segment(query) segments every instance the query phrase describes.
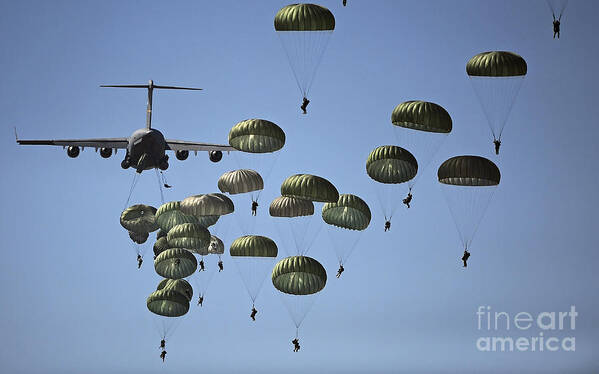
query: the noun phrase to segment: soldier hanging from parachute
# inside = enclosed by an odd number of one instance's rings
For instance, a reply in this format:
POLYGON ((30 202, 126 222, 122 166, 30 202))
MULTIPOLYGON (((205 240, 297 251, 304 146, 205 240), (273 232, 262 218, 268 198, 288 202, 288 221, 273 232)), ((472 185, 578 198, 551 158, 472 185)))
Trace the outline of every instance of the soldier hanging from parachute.
POLYGON ((301 108, 303 114, 307 114, 307 107, 310 102, 307 97, 315 77, 316 72, 328 43, 329 39, 335 28, 335 17, 329 9, 316 4, 292 4, 281 8, 274 18, 274 26, 286 53, 298 86, 303 96, 301 108))
POLYGON ((557 36, 558 40, 560 38, 561 20, 564 11, 568 4, 568 0, 547 0, 547 3, 552 13, 553 21, 553 40, 557 36))

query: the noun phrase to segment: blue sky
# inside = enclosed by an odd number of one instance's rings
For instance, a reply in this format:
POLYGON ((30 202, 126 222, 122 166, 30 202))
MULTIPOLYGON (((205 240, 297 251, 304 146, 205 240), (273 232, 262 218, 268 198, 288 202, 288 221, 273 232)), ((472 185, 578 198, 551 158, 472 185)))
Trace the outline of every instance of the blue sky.
MULTIPOLYGON (((511 372, 597 372, 598 326, 596 226, 597 147, 599 107, 595 104, 599 51, 594 24, 599 5, 592 1, 571 1, 562 20, 561 40, 552 39, 551 13, 545 1, 350 1, 344 9, 339 1, 322 1, 336 16, 336 27, 316 76, 307 117, 299 114, 300 94, 273 26, 274 15, 286 2, 31 1, 1 2, 0 9, 2 143, 4 216, 0 230, 3 243, 0 278, 5 290, 0 302, 0 326, 4 343, 0 353, 0 367, 10 373, 157 372, 197 369, 212 372, 438 372, 442 373, 511 372), (141 84, 153 79, 156 83, 203 87, 204 92, 155 92, 153 124, 169 138, 225 143, 229 128, 245 118, 265 118, 282 126, 289 138, 265 187, 262 214, 287 175, 309 173, 326 177, 343 193, 355 193, 368 201, 374 216, 340 279, 334 278, 337 262, 326 235, 319 236, 311 252, 328 270, 329 281, 301 328, 301 353, 291 353, 295 327, 268 278, 258 299, 260 313, 255 324, 248 317, 251 304, 231 258, 225 255, 225 272, 214 275, 202 310, 194 305, 168 342, 167 363, 159 361, 158 335, 144 301, 159 281, 148 259, 138 271, 129 238, 118 222, 134 172, 119 168, 123 153, 104 161, 89 148, 72 160, 58 147, 20 147, 14 144, 13 125, 22 138, 121 137, 144 125, 146 98, 144 91, 98 88, 100 84, 141 84), (394 142, 389 115, 399 102, 416 99, 433 101, 448 109, 454 129, 415 188, 413 207, 408 211, 400 206, 390 233, 383 233, 380 207, 365 169, 365 159, 374 147, 394 142), (434 173, 441 161, 458 154, 478 154, 498 162, 503 178, 475 237, 468 270, 459 267, 462 247, 434 173), (477 309, 481 305, 512 314, 569 311, 572 304, 579 313, 575 330, 545 332, 545 336, 576 337, 576 352, 478 352, 475 341, 490 332, 477 330, 477 309), (464 69, 469 57, 486 50, 510 50, 525 57, 529 70, 505 128, 500 159, 493 155, 490 130, 464 69)), ((215 165, 202 153, 181 163, 173 158, 167 177, 174 188, 166 192, 166 200, 178 200, 192 194, 214 192, 219 175, 236 167, 232 156, 215 165)), ((144 173, 133 199, 159 205, 159 195, 154 173, 144 173)), ((526 331, 500 330, 498 336, 539 336, 539 328, 526 331)), ((272 232, 272 226, 264 223, 264 234, 272 232)))

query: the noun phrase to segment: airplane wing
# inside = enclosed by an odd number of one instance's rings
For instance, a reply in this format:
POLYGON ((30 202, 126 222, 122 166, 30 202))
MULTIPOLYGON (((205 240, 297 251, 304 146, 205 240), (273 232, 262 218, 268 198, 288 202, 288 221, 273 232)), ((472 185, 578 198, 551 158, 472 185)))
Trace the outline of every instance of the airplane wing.
POLYGON ((98 138, 94 139, 50 140, 22 140, 17 138, 17 143, 21 145, 50 145, 66 147, 67 146, 77 146, 82 148, 87 147, 99 149, 97 148, 127 149, 128 144, 128 138, 98 138))
POLYGON ((236 149, 228 145, 224 145, 204 143, 186 141, 176 140, 166 140, 167 146, 167 150, 180 151, 178 150, 197 151, 236 151, 236 149))

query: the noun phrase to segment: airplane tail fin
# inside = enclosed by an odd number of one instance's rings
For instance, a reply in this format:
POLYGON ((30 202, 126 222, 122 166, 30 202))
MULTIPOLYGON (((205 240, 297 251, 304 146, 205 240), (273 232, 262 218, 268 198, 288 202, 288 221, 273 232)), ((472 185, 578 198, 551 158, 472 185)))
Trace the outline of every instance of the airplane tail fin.
POLYGON ((140 88, 148 90, 148 99, 146 119, 146 128, 150 129, 151 127, 152 99, 153 95, 153 89, 164 89, 187 90, 203 90, 200 88, 183 87, 175 86, 169 86, 155 85, 151 79, 148 84, 142 85, 100 85, 100 87, 121 88, 140 88))
POLYGON ((146 85, 100 85, 100 87, 122 88, 139 88, 154 89, 152 88, 161 89, 170 89, 191 90, 204 90, 201 88, 182 87, 174 86, 165 86, 149 84, 144 84, 146 85))

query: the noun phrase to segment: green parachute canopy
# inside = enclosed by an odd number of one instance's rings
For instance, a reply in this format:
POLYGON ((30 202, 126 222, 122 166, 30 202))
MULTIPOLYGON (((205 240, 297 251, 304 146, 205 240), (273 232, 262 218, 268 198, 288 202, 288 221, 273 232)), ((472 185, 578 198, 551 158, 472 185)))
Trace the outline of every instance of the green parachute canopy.
POLYGON ((168 241, 166 236, 161 236, 163 237, 158 238, 154 244, 153 247, 153 251, 155 256, 157 256, 161 253, 170 248, 168 241))
POLYGON ((371 219, 371 212, 365 201, 355 195, 349 194, 341 194, 337 203, 325 203, 322 209, 322 215, 323 219, 327 224, 336 226, 342 228, 361 231, 367 228, 371 219))
POLYGON ((206 228, 207 228, 215 224, 216 224, 220 217, 219 215, 208 215, 206 216, 200 216, 196 217, 200 225, 205 227, 206 228))
POLYGON ((276 243, 270 238, 262 236, 251 235, 247 235, 238 238, 231 244, 230 251, 230 255, 234 257, 277 257, 278 251, 276 243))
POLYGON ((469 76, 500 77, 525 76, 527 72, 527 65, 525 60, 519 55, 513 52, 499 51, 491 51, 477 54, 469 60, 466 66, 466 71, 469 76))
POLYGON ((164 279, 157 285, 157 291, 162 289, 169 290, 173 290, 179 292, 187 298, 188 302, 192 300, 193 294, 193 289, 191 285, 187 281, 183 279, 164 279))
POLYGON ((272 217, 288 217, 288 218, 304 216, 310 216, 314 214, 314 205, 312 201, 293 197, 281 196, 274 199, 271 203, 269 208, 269 212, 272 217))
POLYGON ((209 194, 201 194, 188 197, 181 201, 181 210, 186 214, 192 215, 196 217, 207 216, 214 216, 216 215, 221 216, 234 212, 234 205, 231 199, 225 195, 220 193, 211 193, 209 194))
POLYGON ((274 27, 285 51, 298 86, 304 98, 307 98, 315 77, 317 69, 323 56, 335 27, 335 18, 329 10, 321 6, 313 4, 291 4, 281 9, 276 15, 274 21, 274 27))
POLYGON ((294 197, 319 202, 336 202, 339 197, 339 193, 333 184, 324 178, 318 176, 307 174, 297 174, 287 178, 281 185, 281 195, 283 196, 294 197))
POLYGON ((219 255, 224 254, 224 244, 222 240, 216 236, 215 235, 211 235, 210 241, 210 245, 208 247, 208 254, 214 254, 219 255))
POLYGON ((134 205, 124 210, 121 215, 120 220, 121 226, 131 232, 140 233, 146 233, 155 231, 159 228, 155 219, 155 215, 157 211, 155 207, 139 204, 138 205, 134 205))
POLYGON ((198 219, 192 215, 186 214, 181 211, 181 201, 173 201, 164 204, 157 210, 156 215, 156 221, 161 230, 167 233, 175 226, 184 223, 197 223, 198 219))
POLYGON ((170 317, 179 317, 185 315, 189 309, 189 302, 186 296, 175 290, 171 289, 161 289, 163 290, 154 291, 147 299, 147 307, 151 312, 161 316, 170 317))
POLYGON ((256 153, 268 153, 280 150, 285 145, 285 133, 279 126, 272 122, 261 119, 248 119, 237 124, 229 131, 229 144, 236 149, 243 152, 256 153))
POLYGON ((452 129, 452 121, 448 112, 442 107, 435 103, 422 101, 406 101, 396 106, 391 115, 391 122, 396 126, 422 131, 440 133, 449 133, 452 129))
POLYGON ((515 53, 502 51, 492 51, 478 54, 468 61, 466 70, 485 115, 493 136, 495 152, 499 154, 502 134, 507 122, 510 113, 527 72, 527 65, 525 60, 515 53))
POLYGON ((332 31, 335 27, 335 19, 333 15, 327 8, 314 4, 291 4, 280 9, 276 15, 274 21, 274 26, 276 31, 332 31))
POLYGON ((316 293, 322 290, 325 286, 327 278, 326 272, 323 266, 316 260, 310 257, 302 256, 291 256, 283 259, 276 264, 272 272, 272 281, 275 288, 284 293, 294 295, 307 295, 316 293))
POLYGON ((165 278, 172 279, 179 279, 187 277, 193 274, 197 267, 197 261, 193 254, 185 249, 179 248, 172 248, 164 251, 158 255, 154 261, 155 270, 157 274, 165 278))
POLYGON ((245 193, 264 189, 264 183, 262 178, 258 172, 248 169, 240 169, 238 170, 230 171, 223 174, 218 181, 218 187, 221 192, 225 193, 234 194, 245 193))
POLYGON ((440 183, 459 186, 494 186, 499 184, 500 180, 500 172, 497 166, 491 161, 485 158, 477 156, 456 156, 445 161, 438 169, 438 179, 440 183))
POLYGON ((184 248, 199 254, 207 254, 208 246, 210 243, 210 233, 205 227, 199 224, 185 223, 174 227, 168 232, 167 239, 168 243, 171 248, 184 248))
POLYGON ((376 147, 368 157, 366 164, 366 169, 369 176, 376 181, 381 183, 392 184, 402 183, 410 180, 415 177, 418 169, 418 164, 414 156, 408 151, 400 147, 391 145, 376 147))
POLYGON ((149 236, 149 233, 145 232, 141 233, 133 232, 134 231, 129 231, 129 236, 132 241, 138 244, 142 244, 146 242, 149 236))
POLYGON ((452 217, 457 229, 464 250, 472 251, 472 241, 491 201, 495 191, 500 181, 500 172, 496 165, 488 159, 477 156, 457 156, 447 160, 438 168, 438 179, 452 217))

